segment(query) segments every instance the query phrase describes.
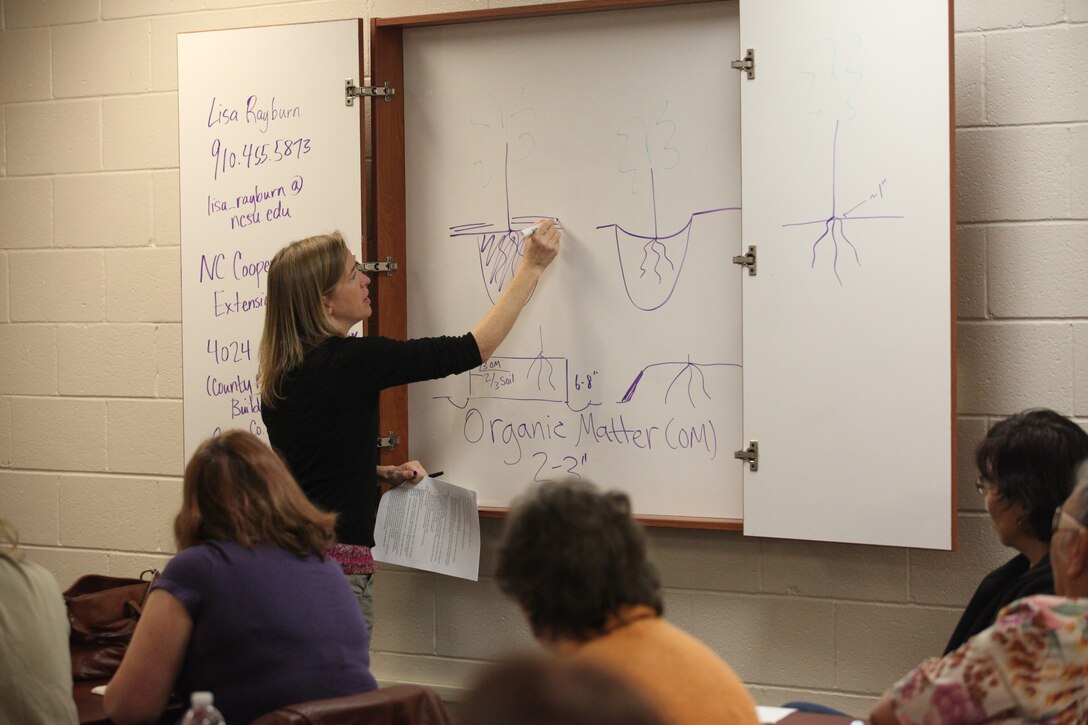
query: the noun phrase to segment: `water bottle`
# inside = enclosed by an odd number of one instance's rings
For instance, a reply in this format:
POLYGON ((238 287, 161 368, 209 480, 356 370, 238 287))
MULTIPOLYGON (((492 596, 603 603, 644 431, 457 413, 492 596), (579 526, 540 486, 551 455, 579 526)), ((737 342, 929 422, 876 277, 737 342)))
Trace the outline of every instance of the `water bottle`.
POLYGON ((191 705, 181 721, 181 725, 225 725, 225 721, 219 710, 212 705, 214 700, 212 692, 202 691, 196 691, 191 694, 191 705))

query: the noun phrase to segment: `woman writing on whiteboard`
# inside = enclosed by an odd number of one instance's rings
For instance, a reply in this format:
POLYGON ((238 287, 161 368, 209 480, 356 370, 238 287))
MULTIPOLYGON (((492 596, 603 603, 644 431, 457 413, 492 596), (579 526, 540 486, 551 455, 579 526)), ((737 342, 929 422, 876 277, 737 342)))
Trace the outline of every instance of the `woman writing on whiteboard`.
POLYGON ((558 252, 560 235, 552 220, 544 220, 525 241, 518 270, 493 307, 471 331, 459 337, 439 337, 402 341, 381 337, 348 337, 350 327, 370 317, 369 277, 361 272, 340 233, 311 237, 287 245, 274 256, 269 266, 266 314, 259 355, 262 414, 272 446, 279 452, 309 498, 321 508, 338 514, 335 545, 329 552, 347 574, 369 627, 373 622, 372 577, 377 485, 419 481, 426 473, 416 460, 396 466, 377 466, 378 394, 384 388, 465 372, 487 360, 506 337, 541 276, 558 252))

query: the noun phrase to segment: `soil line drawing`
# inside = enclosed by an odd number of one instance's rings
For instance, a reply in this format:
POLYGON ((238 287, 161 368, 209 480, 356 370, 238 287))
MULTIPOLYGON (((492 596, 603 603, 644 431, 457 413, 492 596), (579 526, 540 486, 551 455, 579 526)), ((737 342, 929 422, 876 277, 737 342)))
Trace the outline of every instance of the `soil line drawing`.
MULTIPOLYGON (((528 108, 507 112, 497 98, 489 97, 487 111, 479 110, 480 116, 487 116, 493 112, 496 116, 477 119, 475 110, 470 123, 489 133, 497 128, 504 136, 503 153, 503 196, 505 219, 501 222, 472 222, 450 226, 450 236, 454 238, 465 237, 475 238, 482 280, 489 298, 493 304, 514 275, 523 255, 524 240, 519 230, 545 218, 550 218, 558 222, 558 218, 547 214, 529 215, 511 215, 510 172, 511 134, 514 142, 528 149, 521 158, 531 155, 535 147, 535 140, 528 130, 517 133, 514 128, 519 122, 531 127, 535 119, 535 110, 528 108)), ((481 170, 481 186, 487 188, 494 175, 486 172, 486 162, 481 159, 474 162, 481 170)), ((519 89, 510 105, 516 107, 522 99, 525 89, 519 89)))
POLYGON ((681 368, 673 377, 666 388, 663 402, 667 404, 675 386, 679 383, 686 386, 686 392, 687 398, 692 407, 696 407, 696 399, 700 393, 703 400, 713 400, 707 389, 704 368, 718 368, 723 367, 741 369, 741 365, 737 363, 693 363, 688 355, 687 361, 667 361, 649 364, 640 370, 630 384, 618 403, 622 404, 630 402, 634 397, 640 384, 649 372, 658 368, 666 368, 677 367, 681 368), (686 375, 686 380, 680 381, 686 375))
POLYGON ((840 122, 836 120, 833 138, 831 173, 831 212, 829 217, 800 222, 786 223, 782 227, 796 227, 823 224, 823 231, 816 239, 811 248, 812 254, 810 268, 816 267, 818 247, 830 236, 832 251, 832 270, 840 286, 843 285, 838 266, 840 249, 839 238, 851 249, 856 265, 861 268, 860 256, 857 247, 846 235, 845 222, 852 221, 903 219, 903 215, 850 215, 867 202, 884 198, 884 191, 888 179, 882 179, 868 196, 840 215, 837 210, 837 142, 840 122))
POLYGON ((634 151, 629 167, 622 160, 619 167, 620 174, 632 174, 636 191, 640 171, 648 170, 653 228, 652 234, 635 232, 617 223, 598 225, 596 229, 613 231, 622 280, 627 297, 634 306, 643 311, 653 311, 665 305, 674 294, 687 256, 696 219, 701 216, 729 211, 740 211, 740 207, 723 207, 693 212, 681 229, 663 234, 659 227, 655 168, 666 170, 676 167, 680 161, 680 153, 677 147, 671 145, 677 124, 664 118, 669 103, 664 102, 653 124, 646 125, 641 119, 631 119, 640 126, 635 132, 618 132, 625 144, 624 154, 634 151))
MULTIPOLYGON (((599 406, 600 402, 588 401, 580 408, 575 408, 570 405, 571 372, 569 359, 565 356, 545 355, 542 327, 540 333, 540 352, 531 356, 494 356, 476 368, 457 378, 467 381, 467 395, 456 397, 465 402, 457 402, 452 395, 433 395, 432 400, 445 400, 455 407, 463 410, 471 400, 486 399, 500 399, 527 402, 561 403, 576 413, 591 407, 599 406)), ((574 375, 574 386, 579 389, 583 384, 579 375, 574 375)))
POLYGON ((650 180, 654 229, 652 235, 638 234, 628 230, 618 224, 599 225, 596 229, 613 229, 621 275, 626 293, 631 303, 640 310, 651 311, 658 309, 667 303, 674 293, 688 253, 692 231, 696 217, 728 211, 739 211, 741 207, 726 207, 695 212, 690 215, 686 224, 679 230, 667 235, 661 235, 658 226, 656 192, 654 171, 651 167, 650 180), (624 249, 630 250, 625 257, 624 249))

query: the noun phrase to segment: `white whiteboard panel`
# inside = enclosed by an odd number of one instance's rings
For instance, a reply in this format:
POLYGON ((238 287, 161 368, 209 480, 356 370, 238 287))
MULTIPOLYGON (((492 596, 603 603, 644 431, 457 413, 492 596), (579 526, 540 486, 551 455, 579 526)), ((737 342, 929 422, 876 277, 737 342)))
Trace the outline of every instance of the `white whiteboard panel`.
POLYGON ((740 250, 739 82, 728 63, 738 55, 736 3, 711 4, 409 29, 404 32, 408 314, 410 336, 466 332, 480 319, 511 274, 518 250, 509 233, 543 216, 558 217, 564 231, 562 252, 527 305, 517 327, 485 369, 409 388, 411 455, 479 492, 480 505, 506 505, 532 482, 575 473, 630 492, 638 514, 738 518, 742 509, 740 468, 731 455, 741 437, 740 273, 730 260, 740 250))
POLYGON ((202 440, 220 429, 244 428, 263 436, 256 379, 257 357, 263 319, 267 262, 280 247, 295 239, 339 229, 357 252, 362 239, 361 136, 360 104, 344 106, 344 79, 360 80, 359 20, 333 22, 182 34, 178 36, 179 112, 181 196, 185 453, 186 461, 202 440))
POLYGON ((946 0, 909 3, 865 0, 814 3, 801 0, 762 0, 741 4, 742 46, 756 48, 756 79, 742 83, 745 241, 758 247, 758 276, 744 281, 744 438, 760 441, 759 472, 745 472, 744 533, 765 536, 946 548, 951 545, 951 394, 949 16, 946 0))

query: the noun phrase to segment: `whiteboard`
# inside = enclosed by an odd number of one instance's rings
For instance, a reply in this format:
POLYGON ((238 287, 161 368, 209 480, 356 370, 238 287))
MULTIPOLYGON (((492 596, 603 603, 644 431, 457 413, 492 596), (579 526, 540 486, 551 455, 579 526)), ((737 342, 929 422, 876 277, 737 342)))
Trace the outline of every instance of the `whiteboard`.
POLYGON ((951 547, 953 437, 950 162, 949 7, 943 0, 911 3, 865 0, 813 3, 800 0, 763 0, 741 3, 742 44, 756 49, 756 79, 743 83, 744 239, 757 246, 759 275, 744 279, 744 439, 760 443, 759 471, 744 473, 744 531, 754 535, 939 548, 951 547))
POLYGON ((245 428, 265 439, 256 380, 258 348, 262 330, 268 261, 280 247, 293 240, 339 229, 357 253, 362 241, 361 105, 345 106, 345 79, 361 80, 359 19, 333 22, 178 34, 178 83, 181 190, 184 435, 186 461, 204 438, 229 428, 245 428))
POLYGON ((518 326, 487 365, 463 375, 408 387, 411 455, 477 491, 480 506, 505 506, 531 483, 575 474, 630 491, 637 514, 735 519, 742 514, 741 470, 731 454, 741 439, 741 359, 740 272, 730 259, 740 251, 740 76, 728 66, 739 50, 737 3, 709 4, 408 29, 404 30, 404 90, 408 313, 409 336, 464 333, 482 317, 511 276, 519 254, 512 232, 542 217, 557 217, 563 229, 562 251, 522 312, 518 326))

